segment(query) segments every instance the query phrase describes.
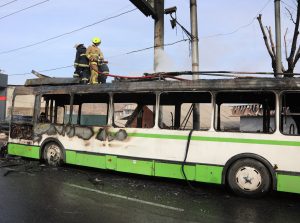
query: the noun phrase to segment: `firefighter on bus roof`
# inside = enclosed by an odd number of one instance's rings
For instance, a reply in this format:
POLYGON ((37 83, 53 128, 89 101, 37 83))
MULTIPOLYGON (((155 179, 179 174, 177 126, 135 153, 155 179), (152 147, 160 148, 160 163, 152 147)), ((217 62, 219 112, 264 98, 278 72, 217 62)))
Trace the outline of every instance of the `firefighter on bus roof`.
POLYGON ((83 43, 82 45, 81 43, 75 45, 74 48, 76 48, 76 55, 74 63, 75 71, 73 77, 75 78, 79 78, 81 79, 81 83, 87 84, 89 80, 90 77, 89 62, 88 58, 86 56, 86 48, 83 43))
POLYGON ((88 47, 86 53, 87 57, 89 60, 91 75, 89 83, 92 84, 98 84, 98 65, 102 63, 104 59, 104 58, 103 54, 98 46, 101 44, 101 39, 98 37, 94 37, 92 40, 92 45, 88 47))

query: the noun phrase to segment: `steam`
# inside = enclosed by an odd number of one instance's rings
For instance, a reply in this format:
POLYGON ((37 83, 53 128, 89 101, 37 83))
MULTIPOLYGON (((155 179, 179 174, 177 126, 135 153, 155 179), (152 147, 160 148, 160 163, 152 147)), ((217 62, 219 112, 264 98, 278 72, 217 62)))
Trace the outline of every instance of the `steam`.
POLYGON ((168 56, 164 50, 159 49, 158 48, 156 57, 157 55, 156 62, 157 60, 156 68, 155 72, 165 72, 178 71, 178 68, 172 60, 170 56, 168 56))

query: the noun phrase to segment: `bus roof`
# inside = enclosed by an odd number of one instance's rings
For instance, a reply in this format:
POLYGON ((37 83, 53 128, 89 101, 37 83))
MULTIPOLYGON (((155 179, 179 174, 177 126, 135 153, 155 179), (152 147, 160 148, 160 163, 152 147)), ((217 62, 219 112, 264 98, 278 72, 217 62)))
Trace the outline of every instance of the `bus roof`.
POLYGON ((40 78, 34 79, 27 80, 25 86, 21 86, 16 88, 17 93, 32 91, 34 93, 53 93, 57 94, 62 93, 68 93, 72 92, 76 93, 119 92, 138 92, 136 91, 144 92, 167 91, 211 91, 234 90, 300 90, 300 78, 245 78, 223 79, 205 79, 181 81, 165 81, 167 80, 159 81, 160 80, 152 81, 114 81, 110 83, 94 85, 82 85, 78 83, 78 80, 71 78, 40 78), (43 79, 49 79, 47 80, 41 80, 43 79))

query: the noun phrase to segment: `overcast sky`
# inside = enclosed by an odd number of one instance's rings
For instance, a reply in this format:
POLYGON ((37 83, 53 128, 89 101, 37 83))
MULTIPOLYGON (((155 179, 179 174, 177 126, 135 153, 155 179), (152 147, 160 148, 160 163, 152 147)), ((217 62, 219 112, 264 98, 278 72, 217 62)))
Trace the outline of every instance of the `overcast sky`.
MULTIPOLYGON (((102 40, 100 47, 109 63, 111 73, 122 75, 141 75, 145 72, 153 72, 153 49, 131 54, 125 54, 132 51, 153 46, 153 40, 154 24, 152 18, 144 16, 140 11, 136 10, 118 17, 34 46, 7 53, 7 51, 37 43, 72 31, 110 17, 135 8, 129 0, 50 0, 37 6, 13 15, 4 17, 9 14, 43 1, 44 0, 19 0, 5 6, 1 6, 13 0, 0 0, 0 25, 1 29, 0 58, 0 68, 9 74, 9 84, 23 84, 25 79, 35 77, 31 74, 23 75, 11 75, 29 73, 33 69, 37 71, 72 65, 74 61, 75 50, 73 46, 77 43, 83 43, 88 47, 92 37, 99 36, 102 40)), ((198 18, 199 36, 200 70, 266 71, 272 71, 271 62, 263 41, 261 32, 256 17, 258 13, 263 13, 263 21, 265 25, 271 25, 274 33, 274 0, 198 0, 198 18)), ((191 70, 191 60, 188 42, 181 42, 175 45, 165 47, 165 52, 162 56, 163 68, 170 71, 191 70)), ((177 18, 180 23, 190 30, 189 0, 165 0, 165 8, 177 5, 177 18)), ((165 16, 165 44, 172 43, 185 38, 180 28, 172 30, 169 21, 169 16, 165 16)), ((285 0, 282 6, 282 28, 284 33, 286 27, 290 27, 290 37, 292 31, 291 22, 284 8, 289 4, 291 12, 295 6, 292 0, 285 0)), ((49 76, 62 77, 71 77, 74 71, 73 67, 46 72, 43 72, 49 76)))

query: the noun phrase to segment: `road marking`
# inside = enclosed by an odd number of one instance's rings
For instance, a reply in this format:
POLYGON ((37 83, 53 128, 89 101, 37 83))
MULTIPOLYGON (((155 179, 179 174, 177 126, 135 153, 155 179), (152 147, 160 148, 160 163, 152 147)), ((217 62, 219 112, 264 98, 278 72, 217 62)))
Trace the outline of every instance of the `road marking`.
POLYGON ((171 210, 182 212, 185 210, 181 208, 178 208, 161 204, 147 201, 142 200, 134 198, 121 195, 110 193, 94 189, 77 185, 68 183, 63 183, 65 184, 72 187, 88 191, 93 192, 104 195, 118 198, 127 200, 132 201, 139 203, 150 205, 154 206, 171 210))

